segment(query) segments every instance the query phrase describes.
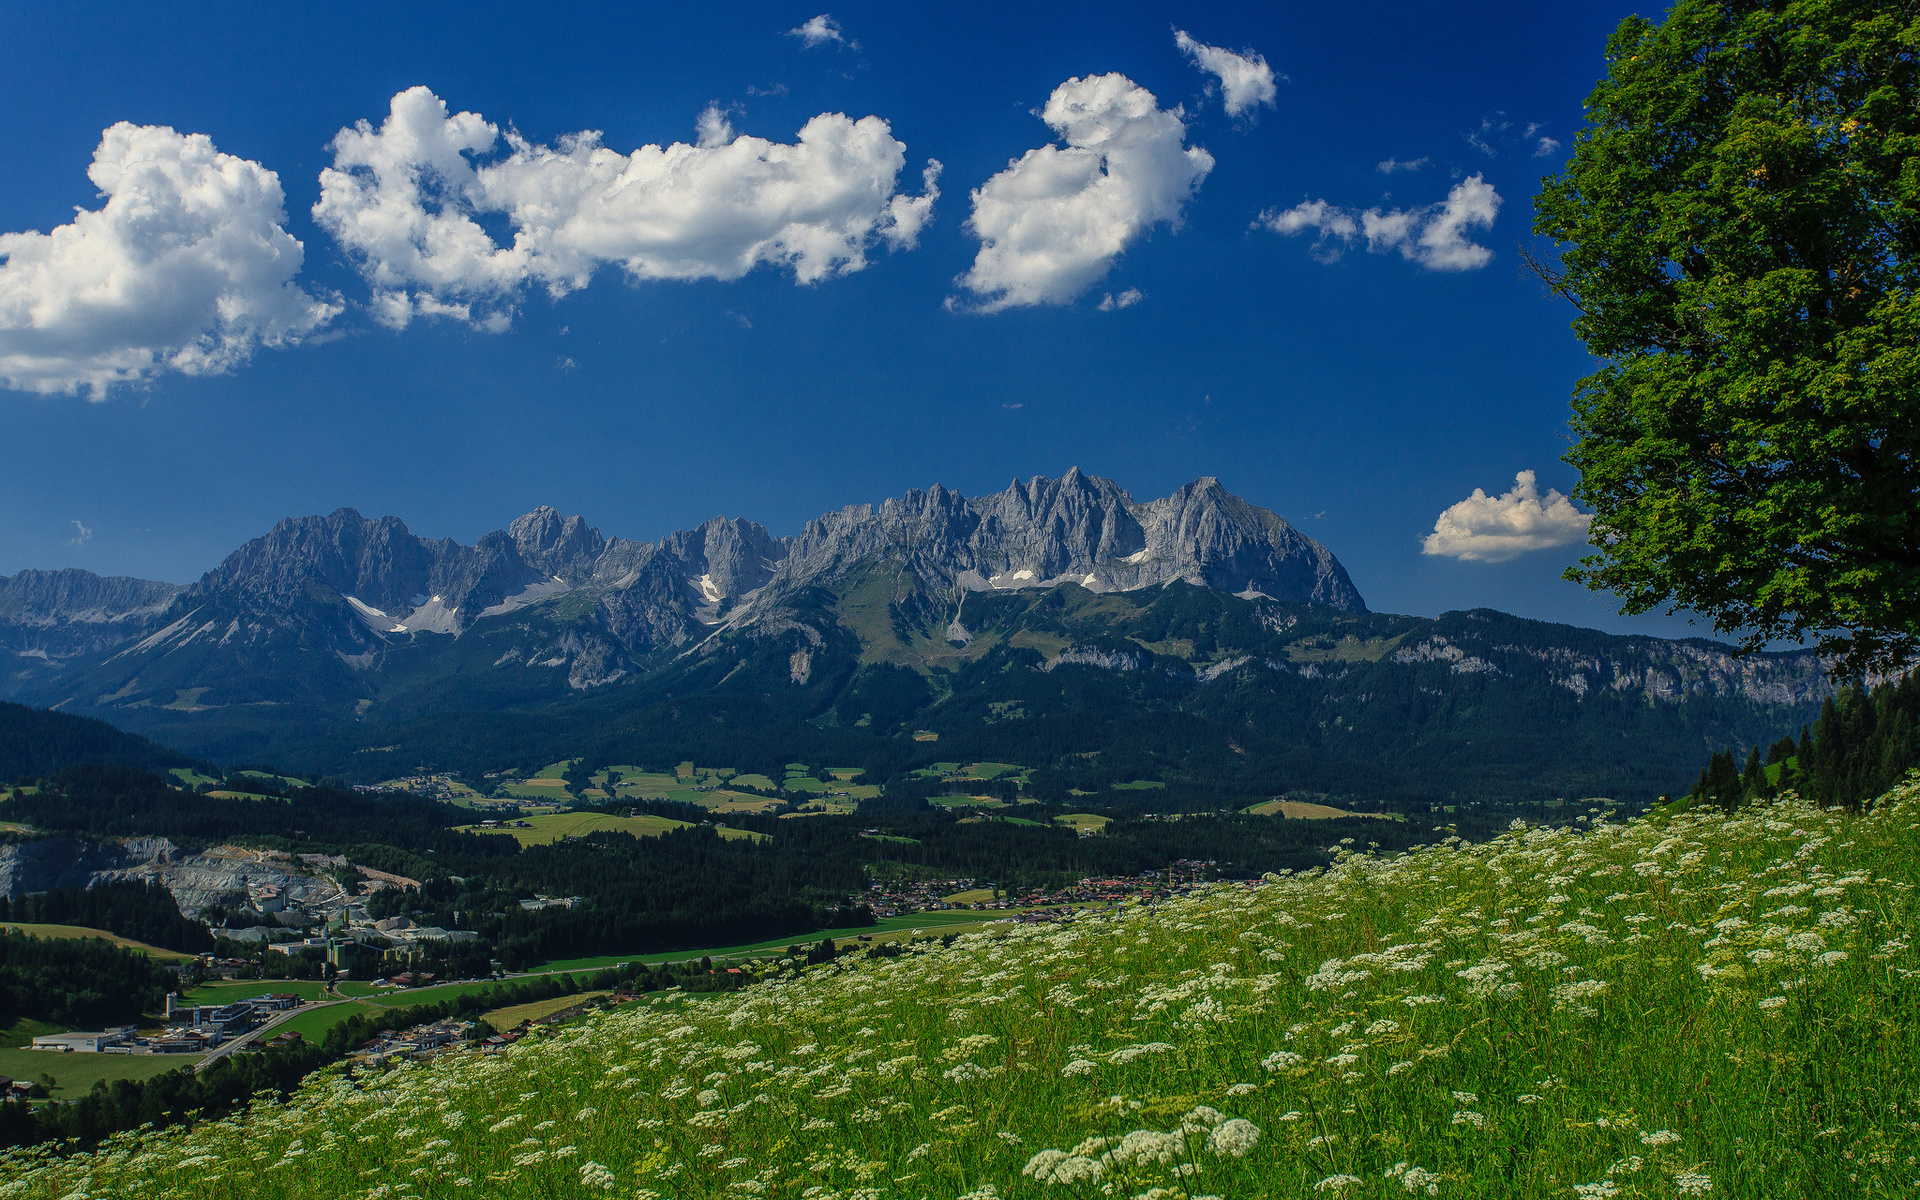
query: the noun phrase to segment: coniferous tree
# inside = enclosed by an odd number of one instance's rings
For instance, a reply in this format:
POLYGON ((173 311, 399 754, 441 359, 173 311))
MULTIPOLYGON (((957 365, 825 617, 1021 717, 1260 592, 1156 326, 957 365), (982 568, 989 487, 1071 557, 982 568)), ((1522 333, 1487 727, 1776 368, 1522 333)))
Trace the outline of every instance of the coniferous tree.
POLYGON ((1763 798, 1770 794, 1765 773, 1757 746, 1751 749, 1742 770, 1741 789, 1744 797, 1748 799, 1763 798))

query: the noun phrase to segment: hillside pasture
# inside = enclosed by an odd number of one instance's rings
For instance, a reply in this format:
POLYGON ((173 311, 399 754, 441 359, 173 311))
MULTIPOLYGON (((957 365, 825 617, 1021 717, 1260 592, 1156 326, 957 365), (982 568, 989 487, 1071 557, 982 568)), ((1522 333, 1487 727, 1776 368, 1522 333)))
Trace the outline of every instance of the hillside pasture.
POLYGON ((930 796, 927 803, 936 806, 946 808, 997 808, 1008 807, 1007 802, 995 797, 966 795, 930 796))
POLYGON ((51 1052, 20 1048, 0 1050, 0 1074, 19 1080, 37 1080, 42 1073, 52 1076, 56 1085, 49 1091, 54 1100, 76 1100, 92 1091, 97 1083, 111 1084, 120 1080, 145 1080, 173 1070, 192 1066, 200 1060, 200 1055, 147 1055, 51 1052))
POLYGON ((526 1021, 537 1021, 556 1013, 609 994, 605 991, 590 991, 495 1009, 482 1014, 481 1018, 498 1031, 511 1029, 526 1021))
POLYGON ((1279 816, 1294 820, 1313 820, 1361 817, 1385 820, 1402 820, 1398 814, 1354 812, 1322 804, 1274 799, 1249 806, 1239 810, 1244 814, 1262 816, 1279 816))
POLYGON ((349 1081, 323 1072, 290 1101, 266 1101, 245 1117, 156 1132, 99 1151, 15 1158, 0 1166, 18 1197, 141 1195, 160 1200, 286 1200, 369 1194, 369 1181, 421 1171, 409 1194, 736 1196, 1004 1197, 1212 1196, 1268 1200, 1382 1200, 1395 1196, 1691 1200, 1911 1196, 1920 1137, 1912 1106, 1920 1092, 1920 922, 1919 781, 1857 815, 1785 798, 1736 812, 1696 811, 1581 828, 1515 827, 1478 843, 1449 842, 1390 857, 1341 852, 1325 870, 1216 885, 1067 922, 983 927, 919 920, 956 935, 881 961, 857 955, 803 969, 758 963, 759 986, 713 997, 660 997, 516 1047, 504 1063, 469 1054, 349 1081))
POLYGON ((1102 831, 1112 821, 1112 817, 1088 813, 1074 813, 1057 816, 1053 819, 1056 823, 1068 826, 1078 830, 1089 830, 1096 833, 1102 831))
POLYGON ((182 1000, 194 1004, 227 1004, 264 994, 289 993, 300 996, 304 1001, 313 1002, 326 998, 325 985, 318 981, 294 980, 224 980, 204 983, 185 994, 182 1000))
POLYGON ((35 937, 65 940, 92 938, 103 939, 114 945, 144 953, 151 957, 176 960, 190 958, 194 956, 156 946, 94 928, 73 925, 8 922, 0 922, 0 927, 35 937))
MULTIPOLYGON (((631 817, 592 812, 569 812, 537 815, 523 818, 529 827, 488 829, 476 825, 459 827, 460 832, 512 835, 523 846, 547 845, 571 837, 582 837, 598 831, 624 832, 637 837, 658 836, 672 830, 691 827, 689 822, 647 814, 631 817)), ((744 830, 723 828, 718 831, 723 838, 735 839, 759 836, 744 830)))

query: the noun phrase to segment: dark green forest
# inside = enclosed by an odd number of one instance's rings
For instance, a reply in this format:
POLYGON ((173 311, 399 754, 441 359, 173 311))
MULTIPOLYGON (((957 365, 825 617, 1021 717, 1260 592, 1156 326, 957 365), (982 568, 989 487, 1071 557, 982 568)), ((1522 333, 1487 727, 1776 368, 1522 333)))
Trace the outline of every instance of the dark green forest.
POLYGON ((1920 672, 1910 673, 1898 680, 1883 682, 1869 692, 1857 684, 1824 703, 1816 723, 1803 727, 1799 739, 1787 735, 1771 744, 1764 757, 1755 745, 1741 764, 1731 748, 1714 754, 1689 794, 1690 801, 1712 803, 1728 810, 1790 789, 1819 804, 1858 810, 1896 784, 1920 764, 1920 672))
POLYGON ((89 887, 57 888, 12 899, 0 896, 0 920, 32 924, 68 924, 103 930, 117 935, 184 953, 202 953, 214 950, 214 939, 204 924, 184 917, 171 893, 161 884, 129 880, 100 880, 89 887))
POLYGON ((204 763, 138 735, 127 733, 103 720, 81 717, 0 701, 0 782, 45 775, 68 765, 87 763, 128 766, 161 773, 176 767, 206 767, 204 763))
POLYGON ((142 1013, 159 1011, 175 975, 142 953, 117 947, 103 939, 39 938, 0 929, 0 1026, 25 1018, 66 1026, 99 1028, 105 1025, 136 1022, 142 1013))
POLYGON ((1704 757, 1720 746, 1770 741, 1814 718, 1822 684, 1795 655, 1759 655, 1737 668, 1716 643, 1616 636, 1479 609, 1428 619, 1247 599, 1177 582, 1148 592, 1098 595, 1068 583, 1044 590, 969 594, 964 606, 967 642, 942 642, 954 600, 909 587, 886 609, 884 626, 864 618, 857 633, 840 594, 818 587, 784 598, 787 632, 726 631, 696 649, 669 647, 610 685, 580 692, 531 667, 495 667, 499 646, 533 628, 555 636, 588 632, 592 611, 556 604, 478 623, 459 638, 397 642, 361 673, 332 660, 297 678, 276 676, 282 656, 205 668, 206 708, 187 715, 154 708, 97 710, 226 763, 272 761, 283 769, 366 784, 425 769, 469 778, 580 757, 599 763, 699 761, 765 773, 791 760, 862 766, 878 782, 940 759, 1007 761, 1052 772, 1049 796, 1144 777, 1255 798, 1295 791, 1329 794, 1344 804, 1526 803, 1601 795, 1641 803, 1684 789, 1704 757), (790 659, 804 648, 812 665, 804 681, 794 678, 790 659), (1748 694, 1742 681, 1755 674, 1785 681, 1748 694))

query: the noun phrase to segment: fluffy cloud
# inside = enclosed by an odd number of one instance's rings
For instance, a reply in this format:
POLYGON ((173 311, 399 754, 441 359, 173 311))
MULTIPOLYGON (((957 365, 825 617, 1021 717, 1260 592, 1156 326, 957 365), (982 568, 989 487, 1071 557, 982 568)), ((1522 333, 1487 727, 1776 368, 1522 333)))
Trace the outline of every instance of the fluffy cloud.
POLYGON ((1205 149, 1184 146, 1185 131, 1181 109, 1161 110, 1154 95, 1119 73, 1070 79, 1054 90, 1040 116, 1067 144, 1032 149, 973 192, 968 229, 983 242, 972 267, 958 282, 978 296, 979 311, 994 312, 1017 306, 1068 303, 1098 281, 1127 247, 1158 222, 1178 227, 1184 205, 1214 165, 1205 149))
POLYGON ((397 329, 416 316, 450 316, 493 329, 505 328, 522 286, 539 285, 555 298, 586 286, 599 266, 617 262, 634 279, 735 280, 761 264, 790 268, 801 284, 862 270, 872 247, 911 248, 932 213, 939 163, 929 159, 920 197, 895 190, 906 152, 882 118, 821 114, 807 122, 792 145, 736 134, 717 108, 700 115, 697 144, 646 145, 626 156, 603 145, 597 131, 566 135, 550 148, 507 132, 505 156, 494 156, 499 129, 471 111, 454 114, 424 86, 394 96, 389 115, 377 130, 364 120, 336 135, 313 217, 350 252, 373 287, 375 315, 397 329), (510 245, 498 244, 477 217, 500 215, 514 235, 510 245))
POLYGON ((1517 473, 1512 491, 1493 498, 1476 488, 1470 496, 1443 511, 1435 522, 1434 531, 1423 540, 1423 553, 1469 561, 1502 562, 1531 551, 1552 548, 1586 540, 1592 515, 1577 511, 1569 499, 1556 490, 1549 490, 1543 498, 1538 491, 1535 472, 1528 470, 1517 473))
POLYGON ((1143 292, 1136 288, 1128 288, 1116 296, 1110 293, 1106 294, 1097 306, 1098 310, 1104 312, 1118 311, 1132 306, 1140 302, 1145 298, 1143 292))
POLYGON ((1220 82, 1225 110, 1229 116, 1240 116, 1260 106, 1273 104, 1276 96, 1275 74, 1262 55, 1250 50, 1238 53, 1197 41, 1184 31, 1175 29, 1177 47, 1189 56, 1198 68, 1216 76, 1220 82))
POLYGON ((258 345, 287 346, 329 321, 339 307, 312 297, 292 282, 303 262, 303 245, 284 229, 283 193, 277 174, 254 162, 219 152, 207 136, 122 122, 105 131, 87 174, 105 199, 99 209, 77 211, 73 221, 47 232, 0 233, 0 383, 37 393, 87 393, 97 400, 115 383, 136 383, 168 370, 198 375, 222 372, 244 361, 258 345))
POLYGON ((1291 209, 1264 211, 1257 222, 1284 236, 1317 231, 1316 254, 1327 262, 1337 258, 1354 241, 1364 239, 1370 252, 1398 251, 1404 258, 1437 271, 1466 271, 1486 266, 1493 252, 1467 238, 1472 229, 1491 229, 1502 202, 1494 187, 1477 174, 1453 186, 1444 202, 1413 209, 1387 210, 1376 208, 1361 211, 1336 207, 1323 200, 1304 202, 1291 209))
POLYGON ((788 36, 800 38, 804 48, 811 49, 830 43, 838 43, 857 50, 859 45, 846 39, 838 22, 828 14, 823 13, 812 18, 795 28, 788 31, 788 36))

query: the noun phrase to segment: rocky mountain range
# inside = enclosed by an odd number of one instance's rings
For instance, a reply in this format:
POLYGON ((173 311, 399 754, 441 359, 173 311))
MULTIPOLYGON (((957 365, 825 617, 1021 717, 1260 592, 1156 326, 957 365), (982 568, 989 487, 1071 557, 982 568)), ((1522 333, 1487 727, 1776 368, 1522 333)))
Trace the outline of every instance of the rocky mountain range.
MULTIPOLYGON (((542 507, 469 545, 415 537, 397 517, 365 518, 352 509, 282 521, 189 586, 94 576, 83 571, 25 572, 0 584, 0 636, 18 661, 5 692, 47 696, 49 670, 108 654, 127 676, 92 703, 154 704, 153 688, 136 683, 140 669, 157 657, 245 651, 288 639, 305 648, 330 650, 352 668, 369 669, 379 652, 428 634, 458 638, 479 623, 568 597, 569 608, 593 610, 592 628, 510 652, 504 661, 566 667, 569 685, 585 689, 619 680, 650 655, 709 637, 714 627, 740 628, 779 618, 783 600, 808 587, 836 585, 878 561, 901 564, 929 596, 1040 588, 1068 581, 1096 592, 1137 590, 1179 580, 1210 588, 1365 612, 1365 604, 1332 554, 1279 517, 1228 493, 1212 478, 1197 480, 1164 499, 1138 504, 1113 482, 1075 470, 1056 480, 1040 477, 971 500, 941 486, 821 516, 792 538, 777 538, 755 522, 721 517, 650 543, 605 537, 582 518, 542 507)), ((215 686, 221 679, 168 672, 168 682, 215 686)), ((84 705, 90 698, 76 692, 59 698, 84 705)))
POLYGON ((544 506, 469 545, 415 537, 397 517, 366 518, 351 509, 282 521, 188 586, 34 570, 0 581, 0 644, 11 657, 0 696, 102 718, 191 753, 227 762, 293 755, 356 776, 386 769, 366 753, 405 743, 395 729, 460 713, 523 713, 516 727, 576 731, 679 695, 752 695, 788 718, 892 738, 1000 689, 983 722, 1067 711, 1068 701, 1026 694, 1028 674, 1065 696, 1077 669, 1128 682, 1103 702, 1138 711, 1190 707, 1246 678, 1337 710, 1358 677, 1385 674, 1461 701, 1491 692, 1520 707, 1542 688, 1594 713, 1603 698, 1674 710, 1676 727, 1697 723, 1707 700, 1733 706, 1687 736, 1701 743, 1796 722, 1831 689, 1814 654, 1735 655, 1717 642, 1613 637, 1492 614, 1493 622, 1372 615, 1333 553, 1282 519, 1203 477, 1164 498, 1139 503, 1112 481, 1073 470, 971 498, 940 486, 819 516, 789 539, 745 519, 721 517, 652 542, 626 541, 544 506), (1207 627, 1205 637, 1155 635, 1167 611, 1207 627), (1015 674, 987 680, 989 662, 1015 674))
POLYGON ((10 578, 0 576, 0 654, 49 665, 115 648, 145 634, 166 611, 183 586, 127 577, 102 577, 87 571, 71 568, 57 571, 25 570, 10 578))

